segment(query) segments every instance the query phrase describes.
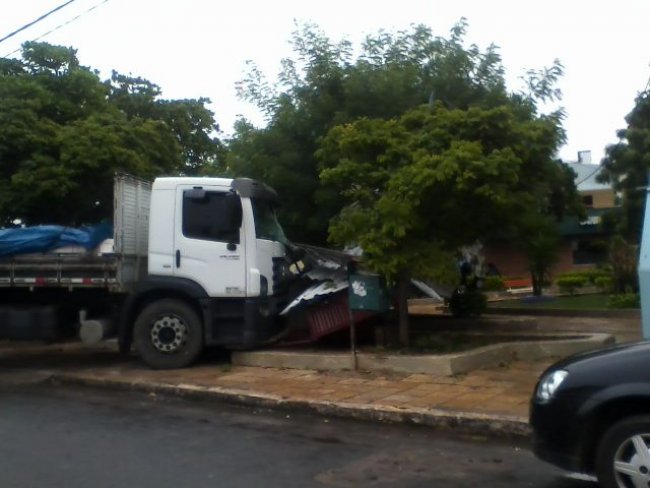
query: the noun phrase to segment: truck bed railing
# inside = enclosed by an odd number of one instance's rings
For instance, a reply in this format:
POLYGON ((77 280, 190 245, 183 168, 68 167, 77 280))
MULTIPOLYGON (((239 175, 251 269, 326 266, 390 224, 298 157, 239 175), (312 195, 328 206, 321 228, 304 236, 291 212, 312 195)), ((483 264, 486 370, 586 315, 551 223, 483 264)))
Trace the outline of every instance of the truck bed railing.
POLYGON ((0 259, 0 287, 23 286, 99 287, 110 287, 118 284, 118 264, 122 258, 116 255, 83 255, 50 254, 46 255, 32 255, 18 256, 6 259, 0 259))

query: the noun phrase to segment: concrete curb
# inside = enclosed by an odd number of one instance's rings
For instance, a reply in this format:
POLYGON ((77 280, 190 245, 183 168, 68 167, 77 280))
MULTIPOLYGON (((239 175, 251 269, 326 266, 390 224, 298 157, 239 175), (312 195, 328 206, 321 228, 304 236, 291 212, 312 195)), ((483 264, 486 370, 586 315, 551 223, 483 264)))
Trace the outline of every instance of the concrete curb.
MULTIPOLYGON (((516 357, 532 360, 555 357, 563 357, 580 352, 603 347, 614 343, 614 339, 610 334, 596 333, 534 333, 523 334, 536 340, 508 341, 449 354, 425 354, 403 355, 384 352, 379 353, 357 352, 358 369, 363 371, 390 372, 413 374, 423 374, 447 376, 454 376, 485 367, 492 367, 516 357)), ((255 351, 233 352, 231 360, 233 365, 240 366, 303 369, 330 371, 352 369, 352 360, 349 352, 314 352, 302 350, 265 349, 255 351)), ((489 334, 467 332, 468 335, 497 337, 502 336, 509 338, 510 334, 495 332, 489 334)))
POLYGON ((52 373, 48 379, 52 383, 77 386, 86 386, 117 390, 128 390, 204 400, 216 400, 250 406, 321 414, 327 416, 360 420, 410 424, 442 429, 451 429, 467 433, 496 436, 526 438, 530 436, 530 428, 526 419, 520 417, 495 415, 466 412, 416 408, 401 408, 384 406, 361 405, 342 402, 332 402, 285 398, 280 396, 220 387, 204 387, 186 384, 174 385, 161 383, 138 381, 122 381, 111 378, 91 378, 62 373, 52 373))
POLYGON ((507 315, 530 316, 565 317, 603 318, 621 318, 640 319, 641 314, 639 309, 621 309, 599 310, 577 310, 563 309, 521 308, 491 307, 487 308, 483 315, 507 315))

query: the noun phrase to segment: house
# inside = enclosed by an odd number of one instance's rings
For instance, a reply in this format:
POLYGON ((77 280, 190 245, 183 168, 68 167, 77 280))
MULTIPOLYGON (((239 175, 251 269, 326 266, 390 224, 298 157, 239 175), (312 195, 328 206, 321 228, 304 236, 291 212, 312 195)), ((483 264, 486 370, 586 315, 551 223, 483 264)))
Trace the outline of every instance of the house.
MULTIPOLYGON (((610 234, 602 225, 603 215, 617 208, 619 204, 618 197, 610 184, 600 183, 596 180, 601 169, 600 165, 592 163, 590 151, 580 151, 577 161, 565 163, 576 173, 575 184, 586 208, 587 217, 583 221, 574 216, 565 218, 559 225, 561 240, 558 259, 551 272, 552 277, 571 271, 588 269, 606 261, 610 234)), ((527 259, 521 252, 507 245, 488 246, 484 249, 485 263, 491 263, 498 269, 502 276, 511 277, 529 277, 529 271, 527 259)))
POLYGON ((564 219, 560 225, 560 233, 563 238, 563 247, 569 246, 563 250, 558 266, 565 270, 584 267, 592 267, 607 260, 607 251, 610 232, 603 228, 602 221, 603 215, 611 212, 619 206, 619 200, 610 183, 599 183, 596 179, 602 167, 591 163, 590 152, 586 151, 578 153, 579 157, 577 162, 566 163, 576 174, 576 186, 586 208, 587 218, 581 221, 575 216, 564 219))

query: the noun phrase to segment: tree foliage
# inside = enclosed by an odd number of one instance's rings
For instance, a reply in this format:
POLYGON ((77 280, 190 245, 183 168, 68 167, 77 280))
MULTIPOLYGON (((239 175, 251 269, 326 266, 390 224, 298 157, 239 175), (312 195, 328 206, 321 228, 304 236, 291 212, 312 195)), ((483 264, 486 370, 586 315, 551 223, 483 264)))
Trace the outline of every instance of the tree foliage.
POLYGON ((608 260, 612 270, 613 286, 615 293, 619 294, 634 293, 638 293, 639 289, 638 269, 639 257, 639 247, 628 242, 621 235, 615 235, 610 242, 608 260))
POLYGON ((608 146, 606 150, 606 156, 602 162, 603 168, 598 177, 600 182, 611 182, 615 190, 623 193, 623 218, 619 220, 619 230, 630 239, 638 242, 642 226, 643 210, 646 194, 641 188, 649 185, 648 172, 650 168, 650 91, 646 90, 637 96, 633 110, 626 116, 627 128, 618 131, 619 142, 608 146))
POLYGON ((0 59, 0 184, 3 188, 0 198, 0 225, 19 219, 30 224, 43 223, 80 224, 93 222, 110 216, 112 205, 112 179, 115 172, 125 172, 148 178, 164 174, 192 174, 217 164, 217 157, 223 150, 220 142, 213 135, 216 128, 212 113, 206 108, 207 99, 189 100, 164 100, 158 87, 145 79, 114 74, 110 80, 102 81, 96 72, 80 65, 74 49, 41 43, 30 42, 23 45, 22 60, 0 59))
POLYGON ((326 241, 328 221, 342 209, 342 203, 336 191, 319 181, 319 163, 315 156, 320 140, 332 127, 352 122, 363 117, 387 120, 422 105, 439 103, 448 108, 462 110, 474 105, 496 107, 508 100, 498 48, 491 46, 483 51, 474 45, 467 47, 464 40, 466 25, 462 20, 447 37, 435 36, 427 26, 414 26, 409 30, 396 33, 381 32, 367 37, 356 53, 348 41, 334 42, 313 25, 299 25, 292 37, 294 57, 282 60, 282 70, 275 83, 269 83, 254 64, 250 63, 248 73, 239 86, 241 97, 256 104, 267 117, 268 125, 260 130, 241 120, 230 144, 228 166, 234 174, 261 179, 275 187, 282 195, 285 203, 280 210, 283 223, 294 240, 321 243, 326 241))
POLYGON ((559 246, 560 238, 556 221, 551 216, 541 213, 532 215, 528 213, 526 219, 522 221, 518 228, 518 242, 528 261, 534 295, 540 296, 544 285, 550 278, 549 271, 559 258, 559 246))
POLYGON ((523 221, 530 221, 532 216, 551 214, 557 199, 553 193, 561 193, 568 201, 572 186, 553 186, 563 179, 564 169, 551 158, 559 138, 555 123, 543 117, 522 117, 517 106, 504 105, 493 108, 448 109, 438 102, 434 107, 421 107, 392 120, 366 119, 333 128, 324 140, 318 154, 323 164, 322 179, 339 191, 346 206, 330 226, 331 238, 337 244, 356 243, 364 249, 364 258, 373 269, 393 279, 403 274, 425 278, 434 276, 442 253, 452 253, 463 244, 498 237, 517 235, 523 221))

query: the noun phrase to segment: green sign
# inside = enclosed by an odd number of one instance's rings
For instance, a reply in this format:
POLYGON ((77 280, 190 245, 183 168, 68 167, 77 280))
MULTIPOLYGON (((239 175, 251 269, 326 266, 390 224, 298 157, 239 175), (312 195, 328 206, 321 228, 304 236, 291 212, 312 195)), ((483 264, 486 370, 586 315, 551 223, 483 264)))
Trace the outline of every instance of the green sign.
POLYGON ((389 310, 390 305, 388 295, 383 279, 379 275, 354 273, 349 275, 349 301, 351 310, 361 310, 381 312, 389 310))

